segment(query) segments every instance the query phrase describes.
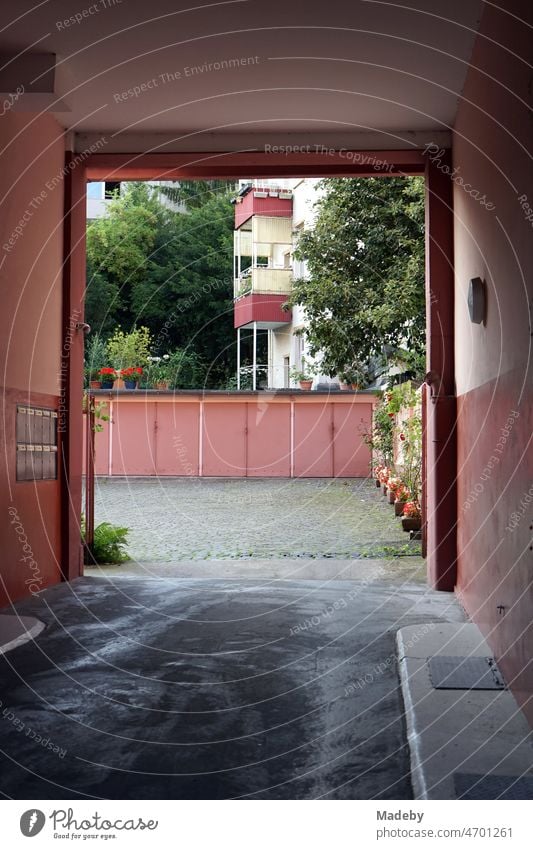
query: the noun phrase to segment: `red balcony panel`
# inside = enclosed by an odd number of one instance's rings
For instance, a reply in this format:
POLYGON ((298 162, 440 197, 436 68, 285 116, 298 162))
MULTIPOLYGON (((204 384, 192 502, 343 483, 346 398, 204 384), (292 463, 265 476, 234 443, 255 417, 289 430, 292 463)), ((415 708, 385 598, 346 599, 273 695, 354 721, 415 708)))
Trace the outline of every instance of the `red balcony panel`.
POLYGON ((255 197, 255 193, 252 189, 248 194, 244 195, 241 202, 235 204, 235 228, 237 229, 253 215, 260 215, 276 217, 292 217, 292 199, 284 199, 277 197, 255 197))
POLYGON ((249 294, 235 301, 234 306, 234 328, 245 326, 255 322, 273 326, 289 323, 293 317, 291 311, 284 311, 281 306, 287 301, 288 295, 254 294, 249 294))

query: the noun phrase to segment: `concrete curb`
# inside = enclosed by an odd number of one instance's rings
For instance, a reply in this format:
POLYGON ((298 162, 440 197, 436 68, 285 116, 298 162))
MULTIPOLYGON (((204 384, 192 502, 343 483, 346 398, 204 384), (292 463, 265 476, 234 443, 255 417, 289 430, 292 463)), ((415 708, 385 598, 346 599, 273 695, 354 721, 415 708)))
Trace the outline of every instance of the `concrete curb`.
POLYGON ((33 617, 9 615, 0 615, 0 655, 6 653, 11 650, 32 640, 46 628, 45 623, 33 617))
POLYGON ((410 756, 413 792, 416 799, 455 799, 454 773, 465 773, 474 775, 531 776, 533 769, 533 752, 531 744, 531 729, 509 690, 469 690, 434 689, 430 679, 427 662, 430 657, 440 655, 459 657, 491 657, 492 653, 477 626, 470 623, 429 623, 401 628, 396 635, 399 673, 404 703, 410 756))

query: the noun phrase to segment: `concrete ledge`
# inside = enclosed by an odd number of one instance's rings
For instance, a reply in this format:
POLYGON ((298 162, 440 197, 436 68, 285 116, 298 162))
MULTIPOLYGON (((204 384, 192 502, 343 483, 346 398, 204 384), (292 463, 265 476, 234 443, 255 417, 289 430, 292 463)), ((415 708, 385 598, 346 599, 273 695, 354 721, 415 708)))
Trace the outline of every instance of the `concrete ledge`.
POLYGON ((0 654, 4 654, 13 649, 33 639, 45 629, 45 623, 33 617, 26 616, 4 615, 0 615, 0 654))
POLYGON ((493 690, 435 690, 430 680, 427 659, 438 654, 458 657, 491 656, 492 652, 478 628, 471 623, 455 624, 428 623, 404 628, 397 632, 398 665, 404 702, 410 755, 413 791, 416 799, 457 799, 454 787, 454 773, 520 777, 533 775, 533 753, 531 743, 531 729, 510 692, 493 690))

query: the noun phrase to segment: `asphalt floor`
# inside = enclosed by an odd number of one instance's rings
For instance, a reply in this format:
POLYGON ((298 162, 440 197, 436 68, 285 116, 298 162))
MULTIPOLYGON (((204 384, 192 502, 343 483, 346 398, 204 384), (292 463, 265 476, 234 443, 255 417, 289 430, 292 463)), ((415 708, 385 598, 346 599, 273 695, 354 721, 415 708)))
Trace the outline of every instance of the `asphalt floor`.
POLYGON ((68 584, 58 585, 17 606, 17 612, 42 619, 48 627, 34 640, 0 657, 2 688, 0 710, 0 790, 6 798, 205 799, 412 799, 408 750, 395 651, 395 631, 407 625, 463 621, 463 614, 453 596, 427 589, 419 557, 394 560, 316 560, 211 561, 199 575, 197 562, 180 563, 180 576, 125 575, 102 570, 68 584))

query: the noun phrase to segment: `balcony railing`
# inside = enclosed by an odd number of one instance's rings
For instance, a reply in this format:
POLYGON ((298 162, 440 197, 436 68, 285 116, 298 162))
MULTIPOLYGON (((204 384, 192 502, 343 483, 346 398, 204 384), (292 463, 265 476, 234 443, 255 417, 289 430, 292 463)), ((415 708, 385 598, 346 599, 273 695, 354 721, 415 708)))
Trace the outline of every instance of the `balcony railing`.
POLYGON ((234 280, 234 297, 237 298, 249 294, 289 294, 291 289, 292 269, 288 268, 263 267, 247 268, 239 277, 234 280))

